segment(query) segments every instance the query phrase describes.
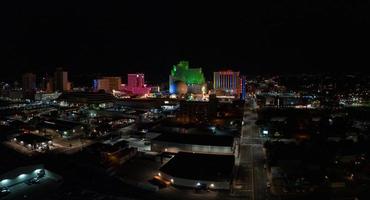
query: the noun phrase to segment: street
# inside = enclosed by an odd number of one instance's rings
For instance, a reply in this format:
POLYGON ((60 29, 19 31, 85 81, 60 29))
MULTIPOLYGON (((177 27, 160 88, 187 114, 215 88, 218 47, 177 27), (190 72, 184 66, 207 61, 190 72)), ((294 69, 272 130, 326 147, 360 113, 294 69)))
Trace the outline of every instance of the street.
POLYGON ((245 103, 243 120, 245 125, 243 126, 241 131, 240 148, 240 156, 238 173, 238 177, 236 180, 236 184, 241 184, 241 187, 238 188, 239 192, 242 192, 248 196, 253 200, 264 200, 269 199, 269 194, 267 186, 267 182, 266 171, 264 168, 265 161, 265 157, 263 149, 263 144, 265 139, 260 137, 258 128, 255 124, 257 117, 257 113, 251 110, 247 104, 245 103))

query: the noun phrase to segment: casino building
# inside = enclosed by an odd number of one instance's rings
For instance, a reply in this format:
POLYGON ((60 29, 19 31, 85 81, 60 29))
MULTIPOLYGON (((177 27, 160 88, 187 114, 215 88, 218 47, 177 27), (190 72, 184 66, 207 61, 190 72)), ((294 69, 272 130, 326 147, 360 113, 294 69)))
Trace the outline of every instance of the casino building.
POLYGON ((152 89, 145 84, 144 74, 140 73, 136 74, 128 74, 128 80, 127 84, 122 84, 119 90, 129 95, 130 96, 144 96, 149 94, 151 90, 152 89))
POLYGON ((172 94, 184 94, 189 93, 198 94, 202 94, 206 93, 207 89, 206 81, 205 80, 204 75, 201 68, 190 68, 189 66, 189 62, 187 61, 181 61, 176 65, 174 65, 170 75, 169 78, 169 93, 172 94))
POLYGON ((245 98, 246 94, 246 85, 245 76, 240 76, 240 72, 230 71, 232 70, 228 70, 224 71, 214 72, 214 76, 213 89, 217 96, 232 96, 239 97, 243 99, 245 98))

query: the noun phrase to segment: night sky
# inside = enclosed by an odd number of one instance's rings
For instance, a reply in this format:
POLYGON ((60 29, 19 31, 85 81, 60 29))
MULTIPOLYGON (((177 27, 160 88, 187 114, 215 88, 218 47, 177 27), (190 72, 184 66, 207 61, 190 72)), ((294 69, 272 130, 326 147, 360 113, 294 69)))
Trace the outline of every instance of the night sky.
POLYGON ((124 74, 128 72, 144 72, 149 80, 166 80, 171 67, 181 59, 188 59, 194 67, 203 67, 208 78, 213 70, 230 68, 247 74, 320 72, 364 72, 370 65, 369 52, 369 2, 357 3, 339 0, 325 1, 296 1, 247 1, 243 4, 221 3, 180 3, 176 1, 147 1, 134 1, 124 4, 64 3, 47 2, 37 3, 33 1, 17 2, 12 5, 0 5, 1 25, 0 53, 1 79, 19 78, 21 72, 32 71, 38 73, 53 72, 56 66, 61 66, 76 74, 87 71, 92 73, 113 74, 124 74))

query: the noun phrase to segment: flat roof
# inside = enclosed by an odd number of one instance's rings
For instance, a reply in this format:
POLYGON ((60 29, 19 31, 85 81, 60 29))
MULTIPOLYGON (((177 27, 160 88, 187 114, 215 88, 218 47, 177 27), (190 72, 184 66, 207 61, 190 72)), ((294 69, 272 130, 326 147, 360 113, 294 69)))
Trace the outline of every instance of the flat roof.
POLYGON ((234 138, 231 136, 211 135, 191 134, 162 134, 151 140, 153 141, 168 142, 172 143, 189 144, 200 145, 219 146, 225 146, 232 147, 234 142, 234 138))
POLYGON ((22 134, 20 135, 15 137, 18 141, 22 141, 27 144, 34 144, 38 143, 47 142, 50 140, 49 138, 37 135, 31 134, 22 134))
POLYGON ((115 152, 121 149, 124 149, 128 147, 128 142, 124 140, 121 140, 115 143, 107 142, 99 143, 95 143, 88 148, 93 149, 99 152, 106 152, 110 153, 115 152))
POLYGON ((225 155, 203 154, 198 154, 192 153, 180 152, 173 157, 173 158, 160 168, 160 171, 169 175, 175 177, 194 180, 205 181, 230 181, 232 178, 232 174, 235 160, 234 155, 225 155))
POLYGON ((40 128, 44 128, 57 129, 61 131, 67 131, 71 129, 75 128, 83 125, 80 123, 75 122, 60 120, 45 120, 41 122, 37 125, 40 128))

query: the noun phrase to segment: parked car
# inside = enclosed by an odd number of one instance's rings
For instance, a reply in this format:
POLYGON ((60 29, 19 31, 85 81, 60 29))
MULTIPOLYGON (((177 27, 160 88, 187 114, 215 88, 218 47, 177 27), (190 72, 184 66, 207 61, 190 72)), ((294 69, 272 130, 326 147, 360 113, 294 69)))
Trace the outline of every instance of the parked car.
POLYGON ((33 178, 26 181, 26 184, 30 185, 39 183, 40 181, 40 179, 36 177, 37 178, 33 178))
POLYGON ((195 191, 198 192, 205 191, 209 191, 209 189, 207 185, 207 184, 202 183, 198 183, 196 186, 195 191))
POLYGON ((156 177, 155 175, 151 181, 151 183, 153 183, 155 185, 159 186, 161 188, 167 187, 171 185, 171 182, 166 180, 161 177, 156 175, 156 177))
POLYGON ((45 176, 45 170, 43 169, 39 170, 37 173, 37 177, 39 177, 40 178, 45 176))
POLYGON ((3 197, 9 194, 10 192, 9 188, 4 186, 5 187, 0 187, 0 197, 3 197))

